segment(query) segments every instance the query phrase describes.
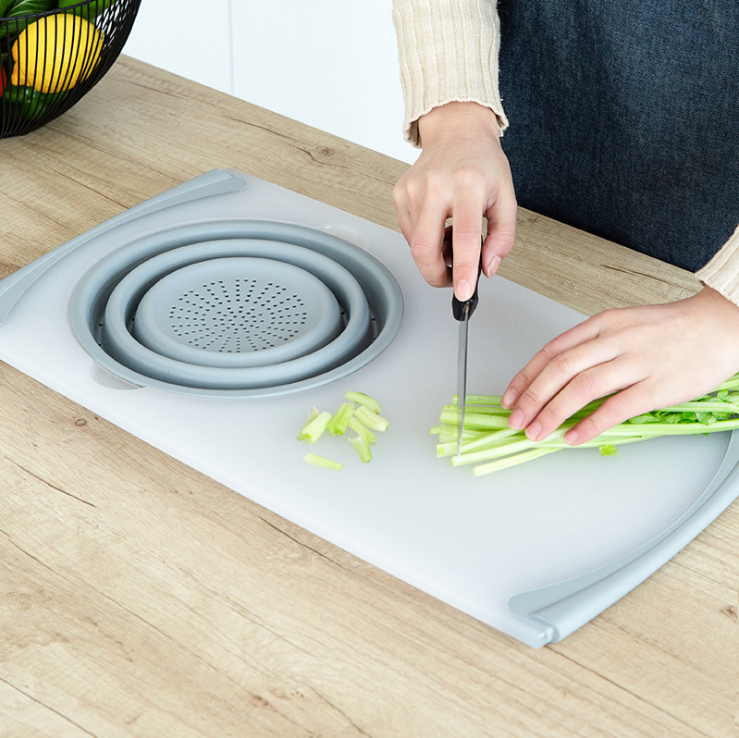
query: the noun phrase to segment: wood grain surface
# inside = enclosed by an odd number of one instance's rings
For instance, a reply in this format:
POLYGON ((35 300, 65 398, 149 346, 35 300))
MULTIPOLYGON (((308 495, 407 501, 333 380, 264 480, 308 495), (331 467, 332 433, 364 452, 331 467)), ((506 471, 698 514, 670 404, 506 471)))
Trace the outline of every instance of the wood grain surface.
MULTIPOLYGON (((739 508, 736 504, 649 580, 561 644, 534 651, 353 557, 174 460, 8 366, 0 366, 0 735, 5 738, 240 737, 474 738, 484 736, 735 737, 739 649, 739 508)), ((213 168, 234 167, 397 230, 390 192, 407 165, 123 56, 95 89, 64 117, 25 137, 0 141, 0 276, 6 275, 85 230, 162 191, 213 168)), ((526 211, 520 211, 518 245, 504 265, 503 275, 589 314, 607 307, 676 299, 698 289, 693 276, 526 211)))

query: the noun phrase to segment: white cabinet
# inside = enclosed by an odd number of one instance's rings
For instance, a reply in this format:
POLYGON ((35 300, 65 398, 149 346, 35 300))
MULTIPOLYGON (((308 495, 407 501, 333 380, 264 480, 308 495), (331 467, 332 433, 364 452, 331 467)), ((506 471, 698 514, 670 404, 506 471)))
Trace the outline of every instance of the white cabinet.
POLYGON ((144 0, 124 53, 300 121, 407 162, 413 162, 419 152, 402 140, 403 103, 399 77, 396 40, 391 18, 391 0, 210 0, 207 4, 194 0, 144 0))

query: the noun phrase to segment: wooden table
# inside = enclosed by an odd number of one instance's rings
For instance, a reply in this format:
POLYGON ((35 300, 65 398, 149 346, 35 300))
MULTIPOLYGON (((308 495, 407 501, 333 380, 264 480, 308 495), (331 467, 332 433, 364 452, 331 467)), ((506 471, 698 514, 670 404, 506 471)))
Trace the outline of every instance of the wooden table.
MULTIPOLYGON (((348 736, 473 738, 477 736, 735 736, 738 646, 739 508, 736 504, 648 581, 561 644, 536 651, 522 645, 376 569, 195 472, 10 367, 0 369, 0 735, 63 738, 138 736, 183 738, 348 736)), ((405 164, 124 57, 77 107, 49 126, 24 138, 0 140, 0 276, 6 275, 85 230, 162 191, 212 168, 231 166, 397 229, 390 193, 405 164)), ((522 210, 516 251, 504 262, 504 275, 588 313, 607 307, 678 298, 697 290, 693 276, 522 210)))

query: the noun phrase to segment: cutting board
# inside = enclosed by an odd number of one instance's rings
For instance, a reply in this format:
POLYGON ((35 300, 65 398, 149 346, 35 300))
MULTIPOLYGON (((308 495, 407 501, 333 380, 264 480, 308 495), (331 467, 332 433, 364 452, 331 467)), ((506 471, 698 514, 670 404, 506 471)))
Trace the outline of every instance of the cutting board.
MULTIPOLYGON (((568 450, 487 477, 475 478, 468 467, 451 468, 447 459, 437 459, 431 428, 455 391, 457 323, 451 317, 450 292, 429 288, 418 273, 401 235, 332 207, 236 171, 216 169, 96 227, 0 282, 0 358, 46 385, 246 497, 479 620, 535 648, 566 637, 643 581, 717 517, 739 494, 736 466, 739 449, 733 434, 662 439, 622 447, 619 457, 601 458, 598 450, 568 450), (228 400, 183 396, 151 388, 134 387, 102 371, 79 346, 68 328, 66 313, 71 291, 91 264, 135 238, 178 224, 254 218, 292 222, 331 232, 372 253, 390 269, 401 286, 406 310, 397 337, 381 355, 353 374, 325 386, 275 397, 228 400), (313 407, 334 412, 349 389, 368 393, 380 400, 391 427, 378 439, 371 464, 362 464, 346 438, 326 438, 310 448, 295 438, 313 407), (339 472, 308 465, 301 459, 308 450, 345 462, 339 472)), ((543 344, 585 316, 498 276, 481 284, 479 308, 471 322, 468 387, 471 393, 501 393, 512 376, 543 344)))

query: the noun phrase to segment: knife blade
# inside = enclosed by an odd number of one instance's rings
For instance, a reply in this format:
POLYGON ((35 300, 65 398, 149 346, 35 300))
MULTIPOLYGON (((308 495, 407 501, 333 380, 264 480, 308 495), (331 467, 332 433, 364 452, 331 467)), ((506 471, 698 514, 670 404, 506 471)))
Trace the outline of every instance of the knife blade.
POLYGON ((469 321, 477 306, 479 300, 477 283, 472 297, 465 301, 459 301, 454 295, 452 299, 452 312, 455 319, 460 322, 458 337, 457 391, 458 404, 461 408, 461 414, 458 439, 457 456, 461 456, 466 410, 466 391, 469 321))

